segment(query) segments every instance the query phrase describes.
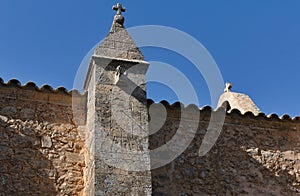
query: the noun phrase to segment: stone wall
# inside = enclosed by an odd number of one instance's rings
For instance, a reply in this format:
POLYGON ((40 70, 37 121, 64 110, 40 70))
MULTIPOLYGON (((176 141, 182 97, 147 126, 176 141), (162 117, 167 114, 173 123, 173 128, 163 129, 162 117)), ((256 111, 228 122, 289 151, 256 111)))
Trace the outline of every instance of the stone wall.
MULTIPOLYGON (((22 87, 19 82, 15 80, 10 80, 7 85, 1 82, 0 86, 0 172, 0 195, 82 195, 84 184, 84 180, 83 175, 85 167, 84 152, 84 132, 78 128, 73 121, 72 102, 72 96, 62 88, 55 90, 48 86, 45 86, 40 89, 36 87, 32 82, 22 87)), ((78 94, 77 99, 84 102, 85 97, 78 94)), ((81 122, 85 120, 83 115, 81 122)), ((83 107, 81 113, 85 112, 83 107)))
MULTIPOLYGON (((193 122, 199 119, 199 127, 193 140, 184 153, 170 163, 160 168, 151 170, 151 177, 142 172, 130 172, 106 166, 107 173, 102 169, 98 175, 103 178, 103 182, 98 182, 98 186, 106 186, 115 179, 115 187, 110 187, 118 189, 118 184, 124 182, 123 187, 128 187, 127 192, 133 191, 138 192, 135 188, 141 187, 152 182, 152 195, 240 195, 244 194, 255 195, 300 195, 300 119, 284 116, 280 119, 275 114, 268 117, 264 115, 255 116, 250 113, 242 115, 236 109, 227 114, 222 132, 214 147, 203 157, 198 156, 199 148, 207 129, 211 114, 211 109, 207 107, 201 110, 199 115, 195 106, 186 108, 189 117, 183 120, 193 122)), ((14 80, 4 84, 0 79, 0 195, 78 195, 91 194, 90 187, 94 186, 94 167, 93 152, 88 145, 93 145, 92 136, 86 136, 87 131, 84 126, 86 119, 85 97, 75 92, 75 117, 72 108, 72 96, 62 88, 54 90, 47 86, 38 89, 32 82, 22 87, 18 81, 14 80)), ((150 149, 154 149, 164 144, 174 136, 179 126, 181 117, 180 104, 171 106, 164 102, 167 109, 167 120, 161 129, 150 137, 150 149)), ((151 186, 147 186, 149 193, 143 193, 149 195, 151 186)), ((95 118, 92 114, 89 118, 95 118)), ((188 127, 185 132, 189 132, 188 127)))
MULTIPOLYGON (((209 122, 211 112, 210 108, 204 108, 200 113, 200 117, 190 110, 190 119, 200 119, 198 130, 194 139, 185 152, 169 164, 163 167, 152 170, 152 179, 153 195, 249 195, 300 195, 300 118, 290 119, 287 115, 280 119, 275 115, 268 117, 261 115, 256 117, 250 113, 243 115, 238 111, 234 110, 229 114, 227 114, 224 126, 220 136, 215 145, 205 156, 198 156, 198 152, 209 122)), ((172 138, 178 128, 180 116, 180 108, 167 105, 168 109, 168 115, 167 120, 163 127, 154 135, 150 136, 150 148, 154 149, 164 144, 172 138)))

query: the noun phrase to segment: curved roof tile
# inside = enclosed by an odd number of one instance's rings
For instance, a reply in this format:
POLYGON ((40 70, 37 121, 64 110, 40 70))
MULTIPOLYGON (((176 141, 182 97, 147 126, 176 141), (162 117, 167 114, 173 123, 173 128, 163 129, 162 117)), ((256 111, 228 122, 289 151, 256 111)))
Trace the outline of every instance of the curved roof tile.
POLYGON ((39 88, 34 82, 28 82, 24 85, 22 85, 20 81, 16 79, 13 79, 9 80, 6 84, 2 78, 0 78, 0 83, 2 86, 9 87, 15 87, 28 90, 33 90, 41 92, 57 93, 61 93, 65 94, 69 96, 76 95, 85 95, 81 93, 76 89, 73 89, 69 91, 64 87, 58 87, 57 89, 53 89, 51 86, 46 84, 39 88))
MULTIPOLYGON (((269 120, 292 121, 290 122, 300 122, 300 116, 293 117, 293 118, 288 115, 289 114, 284 114, 284 115, 280 117, 276 114, 272 113, 273 114, 266 115, 266 114, 261 112, 256 115, 253 112, 249 111, 248 111, 243 114, 240 110, 236 109, 231 109, 233 110, 227 111, 227 113, 232 114, 236 114, 240 116, 250 117, 257 118, 263 118, 269 120)), ((208 112, 214 111, 212 112, 217 112, 221 110, 225 110, 225 108, 223 107, 218 107, 217 109, 213 110, 211 106, 204 106, 201 108, 198 107, 194 104, 189 104, 188 106, 184 107, 184 104, 180 103, 181 102, 176 102, 170 105, 170 104, 168 101, 164 100, 159 103, 163 104, 167 109, 176 109, 180 106, 186 108, 200 109, 198 110, 201 112, 205 112, 210 111, 208 112)), ((147 103, 149 107, 152 104, 157 104, 151 99, 147 99, 147 103)))
MULTIPOLYGON (((64 87, 59 87, 56 89, 52 89, 54 88, 49 85, 44 85, 40 88, 33 82, 27 82, 23 87, 20 81, 16 79, 12 79, 5 83, 3 79, 0 76, 0 84, 7 87, 15 87, 25 89, 38 91, 42 92, 59 93, 63 93, 69 96, 75 95, 80 96, 86 95, 81 93, 76 89, 73 89, 69 91, 64 87)), ((236 109, 233 109, 227 113, 233 114, 237 114, 241 116, 245 116, 257 118, 261 117, 263 118, 275 120, 282 120, 296 122, 300 122, 300 116, 296 116, 292 118, 292 117, 287 114, 285 114, 280 117, 276 114, 272 113, 272 114, 267 115, 263 113, 260 113, 256 115, 249 111, 243 114, 242 114, 240 110, 236 109)), ((213 110, 211 106, 205 106, 199 109, 199 107, 194 104, 190 104, 185 107, 183 103, 179 102, 176 102, 172 104, 165 100, 163 100, 159 103, 163 105, 168 109, 172 109, 187 108, 195 110, 198 109, 203 112, 212 111, 217 112, 215 111, 224 110, 224 108, 223 107, 219 107, 215 110, 213 110)), ((151 104, 156 103, 151 99, 147 99, 147 104, 148 108, 151 104)))

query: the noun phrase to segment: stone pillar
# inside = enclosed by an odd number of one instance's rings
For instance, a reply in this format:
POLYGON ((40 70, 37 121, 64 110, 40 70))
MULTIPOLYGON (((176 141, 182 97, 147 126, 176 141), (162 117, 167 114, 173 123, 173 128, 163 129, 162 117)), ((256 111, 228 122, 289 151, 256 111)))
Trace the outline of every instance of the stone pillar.
POLYGON ((86 160, 87 165, 86 178, 86 189, 85 193, 88 195, 151 195, 151 187, 150 156, 148 146, 148 119, 145 88, 145 75, 148 68, 149 64, 141 60, 135 60, 112 58, 94 55, 91 61, 86 81, 85 88, 88 93, 88 101, 87 106, 88 110, 87 119, 87 137, 86 144, 89 150, 86 160))
POLYGON ((123 25, 124 21, 122 14, 125 10, 120 3, 112 8, 117 11, 110 32, 95 50, 89 66, 84 89, 88 93, 87 106, 86 141, 87 151, 86 155, 85 188, 86 195, 151 195, 150 155, 148 147, 148 118, 146 96, 145 75, 149 65, 144 59, 143 55, 123 25))

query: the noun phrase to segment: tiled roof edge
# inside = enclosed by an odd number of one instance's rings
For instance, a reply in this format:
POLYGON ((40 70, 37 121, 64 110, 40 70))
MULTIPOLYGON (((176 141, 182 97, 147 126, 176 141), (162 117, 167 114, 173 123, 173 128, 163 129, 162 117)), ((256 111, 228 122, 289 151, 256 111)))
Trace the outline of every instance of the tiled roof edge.
MULTIPOLYGON (((16 79, 11 79, 6 84, 2 78, 0 78, 0 86, 10 87, 14 87, 22 89, 26 89, 38 91, 40 92, 57 93, 66 94, 64 95, 72 96, 73 94, 78 95, 85 95, 81 93, 76 89, 73 89, 69 91, 64 87, 58 87, 57 89, 53 89, 51 86, 46 84, 39 88, 34 82, 28 82, 24 85, 22 85, 20 81, 16 79)), ((300 116, 298 116, 292 117, 287 114, 285 114, 279 117, 278 115, 273 113, 268 115, 264 113, 259 113, 258 115, 254 115, 253 113, 249 111, 243 114, 242 114, 240 110, 236 109, 234 109, 227 113, 232 114, 236 114, 241 116, 256 117, 260 117, 265 118, 271 120, 279 120, 283 121, 300 122, 300 116)), ((198 108, 201 112, 208 111, 217 111, 225 108, 220 107, 214 110, 211 106, 205 106, 200 108, 194 104, 190 104, 186 106, 183 103, 179 102, 175 102, 172 104, 165 100, 163 100, 159 102, 163 105, 168 109, 180 109, 181 107, 189 109, 189 108, 194 109, 198 108)), ((149 107, 152 103, 156 103, 152 100, 147 98, 147 104, 149 107)))
MULTIPOLYGON (((264 118, 268 120, 276 120, 285 121, 296 122, 300 122, 300 116, 298 116, 292 117, 287 114, 285 114, 279 117, 278 115, 273 113, 268 115, 267 115, 264 113, 260 113, 257 115, 256 115, 250 111, 247 112, 243 114, 242 113, 240 110, 236 109, 232 109, 232 110, 226 113, 231 114, 235 114, 241 116, 259 118, 264 118)), ((226 108, 221 107, 214 109, 210 106, 204 106, 200 108, 194 104, 190 104, 186 106, 182 103, 178 102, 171 104, 167 101, 165 100, 158 102, 163 105, 168 109, 180 109, 182 105, 182 107, 187 109, 192 108, 198 108, 200 112, 211 111, 216 112, 220 110, 224 110, 226 108)), ((150 99, 147 99, 147 105, 149 106, 154 103, 157 103, 150 99)))
POLYGON ((53 89, 51 86, 46 84, 40 87, 39 87, 33 82, 28 82, 24 85, 22 85, 20 81, 16 79, 13 79, 9 80, 6 84, 2 78, 0 78, 0 86, 8 87, 13 88, 13 87, 21 89, 38 91, 39 92, 55 93, 60 94, 64 94, 69 96, 76 95, 85 95, 81 93, 76 89, 73 89, 68 91, 65 87, 58 87, 57 89, 53 89))

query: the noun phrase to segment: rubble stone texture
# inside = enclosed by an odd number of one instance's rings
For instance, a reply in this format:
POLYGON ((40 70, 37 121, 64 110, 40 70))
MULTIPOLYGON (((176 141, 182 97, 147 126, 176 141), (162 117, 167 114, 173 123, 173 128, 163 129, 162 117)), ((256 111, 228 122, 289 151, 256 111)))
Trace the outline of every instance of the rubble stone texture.
POLYGON ((72 111, 70 95, 40 92, 13 87, 2 86, 0 89, 0 176, 0 195, 82 195, 84 187, 84 181, 83 174, 85 169, 84 150, 84 132, 79 130, 72 122, 72 111))
MULTIPOLYGON (((46 85, 41 88, 30 82, 23 86, 16 80, 10 80, 6 85, 0 78, 0 195, 169 195, 300 195, 300 117, 292 118, 286 115, 279 119, 277 115, 266 116, 260 112, 251 99, 245 94, 230 92, 230 84, 220 99, 219 106, 225 106, 229 109, 221 134, 212 149, 203 156, 199 156, 199 149, 208 128, 212 112, 211 108, 206 107, 199 110, 197 105, 185 107, 180 102, 170 106, 166 101, 160 103, 165 106, 166 120, 160 129, 158 124, 151 124, 151 119, 160 119, 164 114, 154 112, 162 106, 152 108, 151 117, 148 110, 153 102, 146 99, 145 75, 149 64, 143 61, 144 57, 130 37, 123 25, 124 19, 120 13, 125 10, 120 4, 115 9, 119 10, 109 34, 96 50, 90 64, 85 84, 85 95, 80 95, 77 91, 68 92, 63 88, 53 89, 46 85), (172 139, 180 127, 183 141, 191 133, 190 124, 198 123, 195 137, 182 154, 167 164, 156 169, 150 169, 151 164, 157 161, 149 151, 164 145, 172 139), (148 137, 149 128, 159 130, 148 137), (181 119, 186 123, 180 124, 181 119)), ((170 148, 175 151, 181 145, 180 141, 170 148)), ((225 112, 222 108, 215 112, 225 112)))
MULTIPOLYGON (((93 195, 88 192, 94 185, 94 175, 102 178, 97 185, 104 191, 117 191, 127 194, 136 189, 137 180, 139 180, 139 187, 143 187, 154 195, 240 195, 245 194, 254 195, 300 195, 300 118, 289 119, 286 115, 281 120, 275 115, 268 117, 262 115, 256 116, 247 113, 243 115, 236 110, 227 113, 224 127, 218 140, 212 150, 202 157, 198 157, 198 151, 208 124, 211 110, 205 108, 200 111, 200 116, 192 110, 188 112, 190 123, 200 119, 199 127, 195 137, 184 153, 166 166, 149 171, 150 178, 141 178, 145 173, 125 171, 105 165, 106 175, 91 167, 94 154, 90 154, 88 143, 88 128, 89 122, 84 126, 75 125, 72 121, 72 101, 70 95, 57 92, 39 91, 25 87, 2 85, 0 91, 0 195, 93 195), (22 111, 31 111, 24 116, 22 111), (120 189, 122 184, 128 189, 120 189), (112 187, 107 186, 112 183, 116 184, 112 187), (147 186, 151 183, 151 191, 147 186)), ((161 129, 149 137, 149 148, 154 149, 170 140, 179 126, 180 108, 174 106, 164 105, 167 109, 167 120, 161 129)), ((110 137, 117 136, 113 125, 110 137)), ((85 95, 80 98, 85 102, 85 95)), ((139 192, 139 196, 147 193, 139 192)), ((111 130, 107 128, 108 134, 111 130)))
MULTIPOLYGON (((153 188, 153 195, 300 195, 300 172, 299 168, 300 160, 300 127, 299 120, 294 122, 291 120, 279 120, 278 118, 256 117, 253 115, 243 115, 235 111, 227 115, 223 129, 217 142, 211 150, 203 157, 198 156, 198 152, 199 148, 207 129, 210 111, 201 111, 200 117, 191 111, 190 114, 191 121, 200 118, 199 128, 193 141, 185 151, 185 152, 169 164, 165 166, 151 171, 153 188)), ((164 144, 172 138, 178 128, 180 117, 180 110, 178 109, 169 109, 167 121, 160 131, 156 134, 150 137, 150 147, 154 149, 164 144)))

